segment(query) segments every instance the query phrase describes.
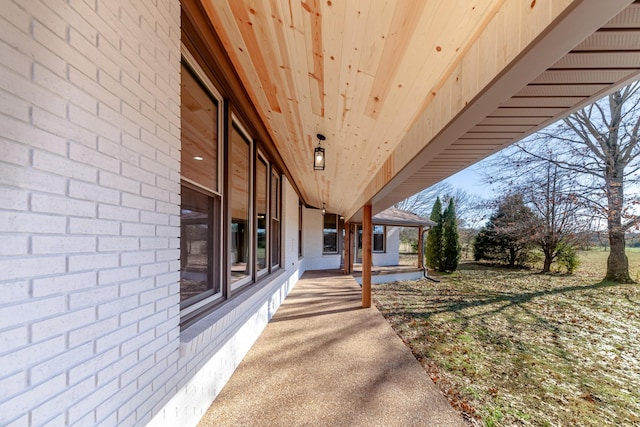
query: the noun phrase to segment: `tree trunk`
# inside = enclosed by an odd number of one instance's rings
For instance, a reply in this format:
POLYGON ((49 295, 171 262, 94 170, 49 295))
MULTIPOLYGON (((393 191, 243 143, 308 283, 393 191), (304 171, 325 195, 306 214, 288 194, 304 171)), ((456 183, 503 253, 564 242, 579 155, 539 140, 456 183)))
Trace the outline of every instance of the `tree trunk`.
POLYGON ((607 194, 609 209, 608 228, 609 232, 610 254, 607 261, 607 272, 604 280, 620 283, 634 283, 629 274, 628 259, 625 253, 625 231, 622 226, 623 192, 623 183, 621 171, 615 171, 621 173, 608 174, 607 187, 607 194))
POLYGON ((550 268, 553 260, 552 254, 547 252, 548 251, 544 251, 544 261, 543 266, 542 273, 548 273, 550 272, 550 268))

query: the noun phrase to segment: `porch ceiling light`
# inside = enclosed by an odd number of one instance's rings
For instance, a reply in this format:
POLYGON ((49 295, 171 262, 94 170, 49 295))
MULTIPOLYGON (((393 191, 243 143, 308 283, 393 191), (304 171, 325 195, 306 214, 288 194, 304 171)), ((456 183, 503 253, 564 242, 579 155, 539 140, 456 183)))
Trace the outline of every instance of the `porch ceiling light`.
POLYGON ((323 201, 323 206, 321 212, 323 216, 326 214, 326 206, 324 202, 323 201))
POLYGON ((324 141, 326 139, 324 135, 320 134, 317 134, 318 142, 317 146, 314 150, 314 167, 313 165, 314 170, 325 170, 325 149, 321 145, 321 141, 324 141))

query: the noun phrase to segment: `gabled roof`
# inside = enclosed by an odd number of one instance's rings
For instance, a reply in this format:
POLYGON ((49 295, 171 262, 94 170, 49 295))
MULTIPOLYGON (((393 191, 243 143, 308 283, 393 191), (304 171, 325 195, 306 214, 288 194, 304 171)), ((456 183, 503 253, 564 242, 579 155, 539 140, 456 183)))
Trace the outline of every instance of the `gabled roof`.
POLYGON ((430 228, 437 224, 428 218, 422 217, 410 212, 391 207, 373 216, 372 223, 376 225, 401 226, 404 227, 421 227, 430 228))

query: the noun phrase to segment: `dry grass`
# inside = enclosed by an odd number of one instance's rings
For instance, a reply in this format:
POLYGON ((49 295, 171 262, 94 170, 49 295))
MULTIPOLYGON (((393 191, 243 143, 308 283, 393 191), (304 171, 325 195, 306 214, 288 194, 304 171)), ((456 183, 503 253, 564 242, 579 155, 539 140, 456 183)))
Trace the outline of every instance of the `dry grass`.
MULTIPOLYGON (((620 285, 602 282, 607 253, 594 251, 580 254, 583 263, 576 275, 540 275, 533 271, 492 268, 464 262, 457 273, 440 276, 442 282, 414 281, 399 282, 374 286, 374 299, 378 307, 451 401, 473 424, 491 426, 640 426, 640 285, 620 285)), ((629 253, 633 275, 637 280, 640 272, 640 252, 629 253)))

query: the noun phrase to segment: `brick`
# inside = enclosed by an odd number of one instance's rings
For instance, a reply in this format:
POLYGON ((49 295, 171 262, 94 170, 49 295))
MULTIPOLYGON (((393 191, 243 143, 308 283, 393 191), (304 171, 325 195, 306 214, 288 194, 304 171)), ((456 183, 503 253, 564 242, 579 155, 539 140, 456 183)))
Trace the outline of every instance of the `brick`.
MULTIPOLYGON (((69 81, 79 89, 85 92, 96 100, 115 109, 119 108, 120 101, 118 97, 103 87, 98 83, 94 74, 90 73, 94 70, 85 70, 70 66, 69 69, 69 81)), ((90 109, 87 111, 96 112, 98 110, 90 109)))
MULTIPOLYGON (((143 223, 161 225, 167 225, 169 221, 169 215, 154 212, 142 211, 140 214, 140 221, 143 223)), ((156 227, 156 231, 159 227, 156 227)))
MULTIPOLYGON (((24 190, 5 187, 0 187, 0 200, 2 200, 2 209, 11 210, 28 210, 28 193, 24 190)), ((0 231, 4 228, 0 225, 0 231)), ((0 217, 0 224, 2 221, 2 217, 0 217)))
POLYGON ((32 239, 32 252, 35 254, 66 254, 73 253, 94 252, 96 247, 96 241, 95 237, 56 236, 34 236, 32 239))
POLYGON ((71 160, 74 160, 91 165, 103 171, 106 171, 114 173, 119 173, 120 167, 120 163, 118 159, 108 156, 97 151, 96 149, 83 146, 79 144, 71 143, 69 152, 71 160))
POLYGON ((2 154, 2 161, 14 164, 23 166, 28 164, 30 156, 29 155, 29 147, 25 145, 12 142, 4 139, 0 139, 0 152, 4 154, 2 154))
MULTIPOLYGON (((132 310, 120 313, 120 325, 123 326, 131 324, 137 324, 140 319, 150 316, 155 312, 154 305, 150 304, 141 305, 137 304, 132 310)), ((122 353, 126 354, 127 352, 122 353)))
POLYGON ((115 378, 117 379, 122 372, 126 372, 130 370, 138 362, 137 354, 131 352, 130 354, 119 357, 115 362, 101 370, 97 372, 98 381, 98 385, 109 383, 111 381, 115 378))
POLYGON ((139 218, 139 211, 136 209, 128 208, 120 206, 116 206, 103 204, 99 204, 98 209, 98 217, 101 219, 115 220, 119 221, 138 222, 139 218))
POLYGON ((126 177, 130 178, 138 182, 143 182, 152 185, 155 183, 155 174, 145 171, 136 165, 123 164, 122 171, 122 175, 126 177))
POLYGON ((0 354, 10 351, 15 351, 15 350, 28 344, 29 341, 28 330, 27 326, 22 326, 14 329, 6 330, 0 332, 0 354))
POLYGON ((120 297, 118 300, 109 302, 103 303, 98 306, 98 319, 104 319, 112 316, 116 316, 123 312, 131 310, 137 306, 138 306, 138 299, 137 295, 132 295, 125 297, 120 297))
MULTIPOLYGON (((98 70, 98 83, 105 89, 115 96, 122 102, 126 103, 134 108, 138 108, 139 102, 139 97, 126 86, 120 83, 121 82, 102 70, 98 70)), ((109 46, 109 49, 113 49, 110 43, 105 41, 100 43, 100 47, 105 46, 109 46)), ((133 63, 126 66, 134 67, 133 63)), ((105 39, 102 36, 101 41, 105 39)))
MULTIPOLYGON (((33 61, 45 64, 59 75, 64 75, 66 68, 66 63, 62 58, 55 54, 50 49, 50 45, 46 47, 41 43, 34 43, 31 34, 19 31, 15 31, 15 27, 0 17, 0 40, 15 48, 21 52, 32 58, 33 61)), ((59 39, 57 36, 37 21, 31 20, 30 25, 32 29, 31 32, 38 41, 50 42, 53 40, 46 40, 47 37, 59 39)))
POLYGON ((117 254, 92 254, 88 255, 72 255, 68 257, 69 272, 104 269, 116 267, 118 264, 118 258, 117 254))
POLYGON ((102 187, 100 185, 74 180, 69 181, 69 190, 68 195, 71 197, 85 200, 98 201, 105 203, 119 204, 120 199, 120 193, 115 190, 102 187))
POLYGON ((138 153, 119 144, 108 140, 103 138, 98 138, 98 151, 112 157, 117 158, 123 162, 123 167, 125 164, 129 164, 137 166, 139 163, 139 157, 140 157, 138 153))
POLYGON ((151 211, 155 210, 156 202, 152 199, 133 194, 127 193, 123 193, 121 201, 123 206, 142 210, 151 211))
MULTIPOLYGON (((69 416, 69 423, 73 425, 80 424, 82 423, 82 418, 89 414, 91 414, 87 421, 89 426, 96 426, 94 413, 93 415, 94 408, 105 401, 105 396, 109 396, 118 392, 118 380, 112 380, 112 381, 104 385, 92 393, 89 394, 75 404, 70 407, 68 412, 69 416)), ((111 425, 116 425, 115 423, 111 425)))
MULTIPOLYGON (((143 183, 141 186, 141 195, 145 197, 154 198, 152 199, 168 202, 170 202, 170 196, 172 192, 165 189, 154 186, 151 186, 143 183)), ((175 193, 179 193, 176 190, 175 193)))
POLYGON ((139 249, 139 242, 138 238, 134 237, 119 237, 100 237, 98 240, 98 251, 102 252, 123 251, 128 251, 135 250, 139 249))
POLYGON ((167 261, 176 260, 178 259, 180 255, 178 250, 173 249, 169 249, 165 250, 160 250, 156 251, 156 261, 160 262, 161 261, 167 261))
MULTIPOLYGON (((61 98, 52 96, 48 91, 30 81, 24 79, 24 77, 12 72, 6 71, 3 68, 3 72, 0 72, 0 87, 9 93, 20 99, 44 109, 50 112, 64 117, 66 113, 66 102, 61 98)), ((31 74, 31 63, 29 57, 29 63, 24 65, 28 67, 28 73, 31 74)), ((10 130, 3 129, 3 136, 10 130)), ((0 24, 2 24, 3 20, 0 20, 0 24)), ((3 65, 5 58, 3 55, 3 65)))
MULTIPOLYGON (((122 146, 133 151, 139 154, 141 159, 150 157, 155 158, 155 153, 156 149, 151 145, 143 141, 139 138, 133 137, 127 134, 122 134, 122 146)), ((144 130, 142 130, 140 134, 144 134, 144 130)))
POLYGON ((96 203, 94 202, 71 199, 67 197, 61 197, 51 196, 44 194, 33 194, 31 203, 33 212, 64 215, 70 216, 95 218, 97 211, 96 203))
POLYGON ((89 60, 92 64, 99 64, 99 68, 108 73, 115 78, 118 78, 119 69, 118 65, 110 58, 102 53, 97 47, 96 44, 88 40, 72 26, 69 29, 68 39, 69 45, 78 52, 79 52, 89 60))
POLYGON ((95 97, 83 90, 66 79, 66 76, 60 76, 41 65, 36 63, 33 67, 33 81, 37 84, 43 87, 69 102, 95 115, 98 110, 98 103, 95 97))
POLYGON ((15 372, 24 371, 33 365, 49 357, 63 353, 65 349, 64 337, 60 336, 47 341, 32 344, 12 351, 0 357, 0 377, 15 373, 15 372))
MULTIPOLYGON (((24 413, 45 402, 57 394, 59 390, 64 389, 66 380, 65 375, 59 375, 44 383, 35 386, 28 389, 28 393, 23 393, 3 402, 0 402, 0 424, 6 425, 5 421, 10 419, 16 414, 24 413)), ((30 425, 33 425, 30 420, 30 425)), ((62 424, 65 422, 62 419, 62 424)))
POLYGON ((155 236, 155 226, 151 224, 138 224, 140 223, 131 224, 123 223, 121 232, 123 236, 155 236))
POLYGON ((51 9, 46 4, 36 0, 23 0, 19 3, 23 9, 35 19, 44 25, 53 33, 58 37, 62 39, 66 36, 67 23, 57 15, 53 13, 51 9))
POLYGON ((29 169, 5 163, 1 164, 2 172, 0 175, 0 184, 23 188, 24 189, 39 191, 56 194, 65 194, 67 183, 66 178, 38 171, 34 169, 29 169))
POLYGON ((25 302, 29 300, 30 285, 28 280, 21 280, 13 282, 5 282, 1 285, 2 287, 2 292, 0 295, 0 304, 13 304, 25 302))
MULTIPOLYGON (((119 353, 117 348, 114 348, 106 352, 84 358, 81 362, 72 367, 68 371, 69 383, 72 384, 77 383, 87 378, 96 376, 96 372, 97 372, 110 364, 115 362, 119 357, 119 353)), ((92 343, 88 343, 86 345, 92 345, 92 343)))
MULTIPOLYGON (((90 18, 94 14, 86 14, 80 13, 68 5, 65 0, 47 0, 47 4, 50 5, 51 9, 56 11, 57 15, 64 17, 68 22, 72 22, 73 27, 83 35, 88 41, 95 43, 97 36, 97 31, 93 24, 88 21, 85 17, 90 18)), ((86 9, 82 10, 86 13, 86 9)))
MULTIPOLYGON (((104 336, 97 338, 95 346, 97 352, 102 352, 114 347, 115 347, 137 335, 137 325, 133 324, 122 327, 120 327, 114 331, 104 336)), ((122 355, 127 353, 121 353, 122 355)))
POLYGON ((97 135, 102 136, 113 141, 118 141, 120 137, 120 130, 115 126, 110 123, 74 105, 69 105, 68 112, 70 122, 89 130, 94 131, 97 135))
POLYGON ((65 372, 71 368, 76 366, 84 360, 91 358, 93 354, 93 347, 92 343, 85 343, 83 345, 69 349, 62 353, 46 360, 30 368, 30 382, 35 383, 39 383, 45 381, 50 378, 65 372))
POLYGON ((115 221, 109 221, 100 219, 69 218, 69 229, 70 233, 75 234, 105 235, 118 235, 120 231, 120 223, 115 221))
POLYGON ((159 289, 154 289, 140 293, 140 304, 144 304, 157 301, 167 296, 168 292, 166 288, 157 288, 159 289))
POLYGON ((138 194, 140 193, 140 183, 136 180, 125 177, 121 175, 108 172, 104 171, 100 171, 98 180, 99 184, 105 187, 119 190, 131 193, 138 194))
POLYGON ((66 261, 64 257, 33 257, 28 258, 14 259, 0 259, 0 271, 2 271, 3 280, 12 280, 64 273, 66 270, 66 261))
POLYGON ((77 163, 66 158, 35 150, 33 154, 33 166, 37 169, 63 176, 90 182, 97 182, 97 170, 93 167, 77 163))
POLYGON ((3 17, 8 20, 9 23, 17 29, 25 33, 29 33, 31 22, 31 16, 25 12, 22 8, 12 2, 6 2, 3 6, 2 13, 3 17))
POLYGON ((142 277, 147 277, 151 276, 154 277, 164 273, 168 272, 168 264, 165 262, 161 262, 153 264, 145 265, 140 267, 140 273, 142 277))
POLYGON ((143 331, 148 330, 154 330, 153 334, 155 337, 155 326, 167 320, 167 313, 163 311, 159 312, 156 312, 152 315, 143 319, 139 320, 138 324, 139 330, 143 331))
POLYGON ((92 307, 88 309, 74 311, 66 313, 60 313, 53 317, 32 324, 32 340, 39 341, 47 339, 67 333, 80 325, 89 324, 95 320, 95 311, 92 307))
POLYGON ((120 254, 120 266, 128 266, 133 265, 137 266, 153 262, 155 258, 154 251, 137 251, 133 252, 125 252, 120 254))
POLYGON ((76 291, 93 288, 97 285, 96 273, 92 271, 83 273, 69 274, 41 279, 37 279, 33 280, 33 297, 37 298, 76 291))
MULTIPOLYGON (((69 346, 76 346, 89 341, 94 341, 101 337, 103 337, 114 331, 117 327, 117 318, 111 317, 83 326, 70 332, 68 338, 69 346)), ((99 350, 98 353, 103 352, 99 350)))
POLYGON ((29 248, 29 244, 28 237, 20 235, 0 235, 0 256, 23 255, 27 255, 29 248))
POLYGON ((169 242, 167 238, 157 237, 158 238, 150 237, 142 237, 140 240, 141 245, 141 249, 165 249, 169 247, 169 242))
POLYGON ((31 420, 34 425, 42 425, 50 419, 52 414, 56 414, 60 412, 64 413, 69 402, 77 401, 94 390, 95 385, 93 379, 87 379, 85 381, 63 389, 64 391, 54 397, 47 399, 47 401, 40 404, 31 411, 31 420))
MULTIPOLYGON (((143 115, 138 111, 134 108, 126 104, 122 104, 122 114, 128 117, 136 123, 141 127, 149 131, 155 131, 156 127, 156 123, 147 117, 143 115)), ((132 133, 131 132, 130 135, 137 136, 132 133)))
POLYGON ((135 266, 119 268, 115 269, 103 270, 99 272, 99 282, 100 286, 109 284, 125 282, 136 279, 140 277, 139 269, 140 267, 136 265, 135 266))
MULTIPOLYGON (((139 137, 139 125, 136 121, 125 114, 121 114, 118 110, 110 108, 105 104, 99 104, 98 109, 98 116, 104 120, 116 126, 121 132, 126 133, 135 137, 139 137)), ((120 103, 120 105, 128 105, 120 103)))
POLYGON ((45 318, 63 314, 65 311, 65 299, 62 297, 52 297, 49 298, 24 302, 17 304, 13 304, 1 307, 0 312, 2 315, 0 318, 0 329, 17 326, 45 318))
POLYGON ((4 400, 18 393, 27 388, 27 376, 25 371, 21 371, 4 378, 0 378, 0 401, 4 400))
MULTIPOLYGON (((7 92, 0 90, 0 114, 3 114, 24 122, 28 122, 30 118, 29 114, 30 104, 19 98, 7 92)), ((4 60, 3 49, 4 44, 0 42, 0 55, 4 60)))
POLYGON ((130 295, 137 295, 141 292, 154 288, 154 281, 150 278, 145 278, 136 280, 124 283, 120 285, 120 296, 123 297, 130 295))
MULTIPOLYGON (((137 353, 142 346, 148 343, 153 340, 154 333, 153 330, 144 331, 138 332, 133 336, 129 339, 123 342, 120 346, 120 354, 123 355, 131 353, 137 353)), ((126 383, 130 380, 135 380, 135 378, 121 378, 122 382, 126 383)))
POLYGON ((47 215, 8 211, 0 211, 0 231, 16 233, 22 232, 33 233, 66 233, 66 219, 62 217, 58 217, 47 215))
MULTIPOLYGON (((157 226, 156 229, 156 235, 160 237, 179 238, 180 236, 180 229, 179 227, 171 226, 157 226)), ((166 218, 169 219, 169 217, 166 218)))
MULTIPOLYGON (((72 310, 76 310, 85 307, 90 307, 94 315, 92 320, 95 320, 95 307, 99 304, 109 301, 117 300, 118 296, 118 286, 109 286, 105 285, 71 294, 68 299, 69 301, 69 308, 72 310)), ((86 322, 87 324, 92 322, 86 322)))

